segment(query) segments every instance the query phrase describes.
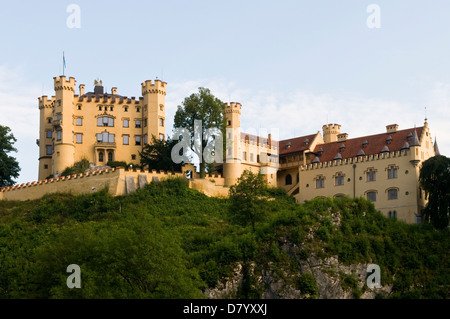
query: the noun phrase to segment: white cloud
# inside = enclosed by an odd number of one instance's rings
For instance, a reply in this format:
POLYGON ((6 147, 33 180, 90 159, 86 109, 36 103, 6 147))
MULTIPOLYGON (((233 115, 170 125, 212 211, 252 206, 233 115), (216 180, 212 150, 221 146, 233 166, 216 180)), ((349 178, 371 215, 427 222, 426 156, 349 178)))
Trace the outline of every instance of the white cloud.
MULTIPOLYGON (((424 107, 387 99, 379 99, 361 97, 343 93, 338 95, 322 94, 313 93, 300 89, 295 90, 289 94, 275 92, 246 90, 239 87, 234 82, 221 79, 211 81, 202 80, 171 84, 166 98, 167 112, 168 133, 170 132, 176 108, 186 96, 198 91, 199 86, 210 88, 212 93, 223 101, 233 101, 242 103, 241 125, 243 132, 262 128, 279 130, 280 139, 285 139, 297 136, 312 134, 322 130, 322 125, 329 123, 337 123, 341 125, 341 132, 347 132, 350 138, 381 133, 385 131, 387 124, 399 124, 399 130, 424 125, 424 107)), ((450 115, 450 84, 437 83, 432 91, 427 93, 429 102, 428 119, 432 136, 437 136, 440 150, 442 154, 450 154, 450 132, 447 128, 450 115)))
POLYGON ((16 182, 21 183, 37 180, 39 150, 36 144, 36 140, 39 136, 39 112, 37 99, 39 95, 39 90, 37 85, 31 85, 27 82, 22 66, 12 69, 5 66, 0 66, 0 125, 8 126, 17 140, 15 146, 19 152, 9 154, 17 159, 21 168, 20 175, 16 182))

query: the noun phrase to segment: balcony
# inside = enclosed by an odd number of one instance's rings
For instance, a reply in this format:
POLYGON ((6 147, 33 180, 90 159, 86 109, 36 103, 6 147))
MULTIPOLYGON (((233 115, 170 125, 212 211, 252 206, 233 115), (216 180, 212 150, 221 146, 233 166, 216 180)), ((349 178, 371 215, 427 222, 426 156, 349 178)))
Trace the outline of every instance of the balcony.
POLYGON ((53 119, 52 124, 55 128, 57 128, 61 127, 62 124, 62 120, 54 120, 53 119))
POLYGON ((115 149, 116 147, 116 143, 114 142, 101 142, 97 141, 94 145, 95 148, 104 148, 115 149))

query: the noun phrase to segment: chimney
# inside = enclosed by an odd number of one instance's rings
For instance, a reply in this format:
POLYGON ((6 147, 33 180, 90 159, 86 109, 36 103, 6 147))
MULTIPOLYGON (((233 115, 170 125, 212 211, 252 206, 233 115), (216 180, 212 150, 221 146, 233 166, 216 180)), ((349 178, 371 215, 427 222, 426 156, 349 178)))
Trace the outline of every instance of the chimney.
POLYGON ((345 142, 347 139, 348 138, 348 134, 346 133, 340 133, 342 134, 338 134, 337 137, 337 141, 340 142, 345 142))
POLYGON ((116 95, 117 93, 117 87, 113 87, 111 90, 112 95, 116 95))
POLYGON ((79 87, 79 94, 80 96, 84 95, 85 87, 85 85, 84 84, 80 84, 79 87))
POLYGON ((396 133, 398 129, 398 125, 396 124, 390 124, 392 125, 387 125, 386 128, 386 133, 396 133))

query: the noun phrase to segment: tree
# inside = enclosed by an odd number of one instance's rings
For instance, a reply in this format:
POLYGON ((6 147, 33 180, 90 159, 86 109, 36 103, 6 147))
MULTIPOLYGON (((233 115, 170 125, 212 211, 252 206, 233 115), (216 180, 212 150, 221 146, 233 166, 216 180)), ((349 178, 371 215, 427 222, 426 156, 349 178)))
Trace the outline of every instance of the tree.
POLYGON ((157 139, 153 134, 151 140, 149 144, 144 145, 142 152, 139 152, 140 158, 140 162, 142 166, 147 166, 151 169, 170 171, 181 171, 181 164, 177 164, 172 161, 171 156, 171 151, 173 147, 176 143, 176 141, 170 139, 164 140, 157 139))
POLYGON ((428 202, 423 211, 425 220, 430 220, 434 227, 438 229, 444 229, 449 225, 450 213, 450 158, 441 155, 437 155, 428 159, 424 162, 420 171, 419 182, 421 187, 425 192, 425 198, 428 198, 428 202))
POLYGON ((84 158, 79 161, 74 163, 74 165, 69 167, 66 167, 64 171, 61 174, 61 176, 69 176, 75 174, 81 174, 85 172, 86 170, 90 168, 90 163, 88 159, 84 158))
POLYGON ((262 220, 265 215, 267 203, 268 185, 262 174, 256 174, 246 169, 239 178, 236 184, 230 187, 229 193, 231 201, 230 211, 232 215, 232 218, 246 226, 249 222, 251 225, 254 232, 255 230, 255 223, 262 220))
POLYGON ((10 127, 0 125, 0 187, 9 186, 14 185, 15 181, 13 179, 19 176, 20 169, 19 164, 15 158, 7 154, 13 152, 17 152, 17 149, 12 146, 17 140, 11 132, 10 127))
POLYGON ((203 159, 203 151, 208 142, 202 138, 207 135, 207 129, 217 128, 222 132, 222 136, 225 136, 225 122, 223 113, 224 109, 224 103, 213 95, 211 93, 209 89, 200 87, 198 93, 190 95, 183 101, 182 106, 178 106, 178 108, 174 118, 174 128, 184 128, 189 130, 191 138, 190 142, 192 151, 197 155, 200 160, 200 176, 204 178, 206 167, 205 162, 203 159), (200 136, 196 136, 194 129, 194 125, 196 120, 202 121, 201 134, 200 136))

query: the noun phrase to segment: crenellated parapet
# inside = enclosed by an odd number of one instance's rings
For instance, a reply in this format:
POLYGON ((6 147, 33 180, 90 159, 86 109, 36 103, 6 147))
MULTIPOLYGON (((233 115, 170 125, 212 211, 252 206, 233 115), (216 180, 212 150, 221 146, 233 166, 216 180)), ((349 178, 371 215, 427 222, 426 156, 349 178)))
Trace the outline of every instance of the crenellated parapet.
POLYGON ((229 102, 225 103, 225 113, 236 113, 241 114, 241 111, 242 107, 241 103, 236 102, 232 102, 228 103, 229 102))
POLYGON ((300 165, 300 170, 305 171, 330 167, 349 165, 352 165, 358 163, 364 163, 376 161, 385 160, 402 157, 406 157, 410 156, 410 151, 407 149, 399 151, 387 152, 372 155, 358 156, 353 157, 345 159, 338 159, 324 162, 312 163, 305 165, 300 165))
POLYGON ((53 78, 54 80, 54 87, 55 91, 63 90, 67 90, 71 91, 75 93, 75 85, 76 81, 74 77, 69 77, 68 81, 65 76, 58 76, 53 78))
POLYGON ((45 95, 38 98, 38 103, 39 109, 50 108, 52 108, 54 105, 55 98, 53 95, 50 99, 45 95))
POLYGON ((142 95, 144 96, 148 94, 160 94, 165 96, 166 94, 166 87, 167 83, 160 80, 155 80, 154 82, 151 80, 146 80, 145 82, 141 83, 142 91, 142 95))

